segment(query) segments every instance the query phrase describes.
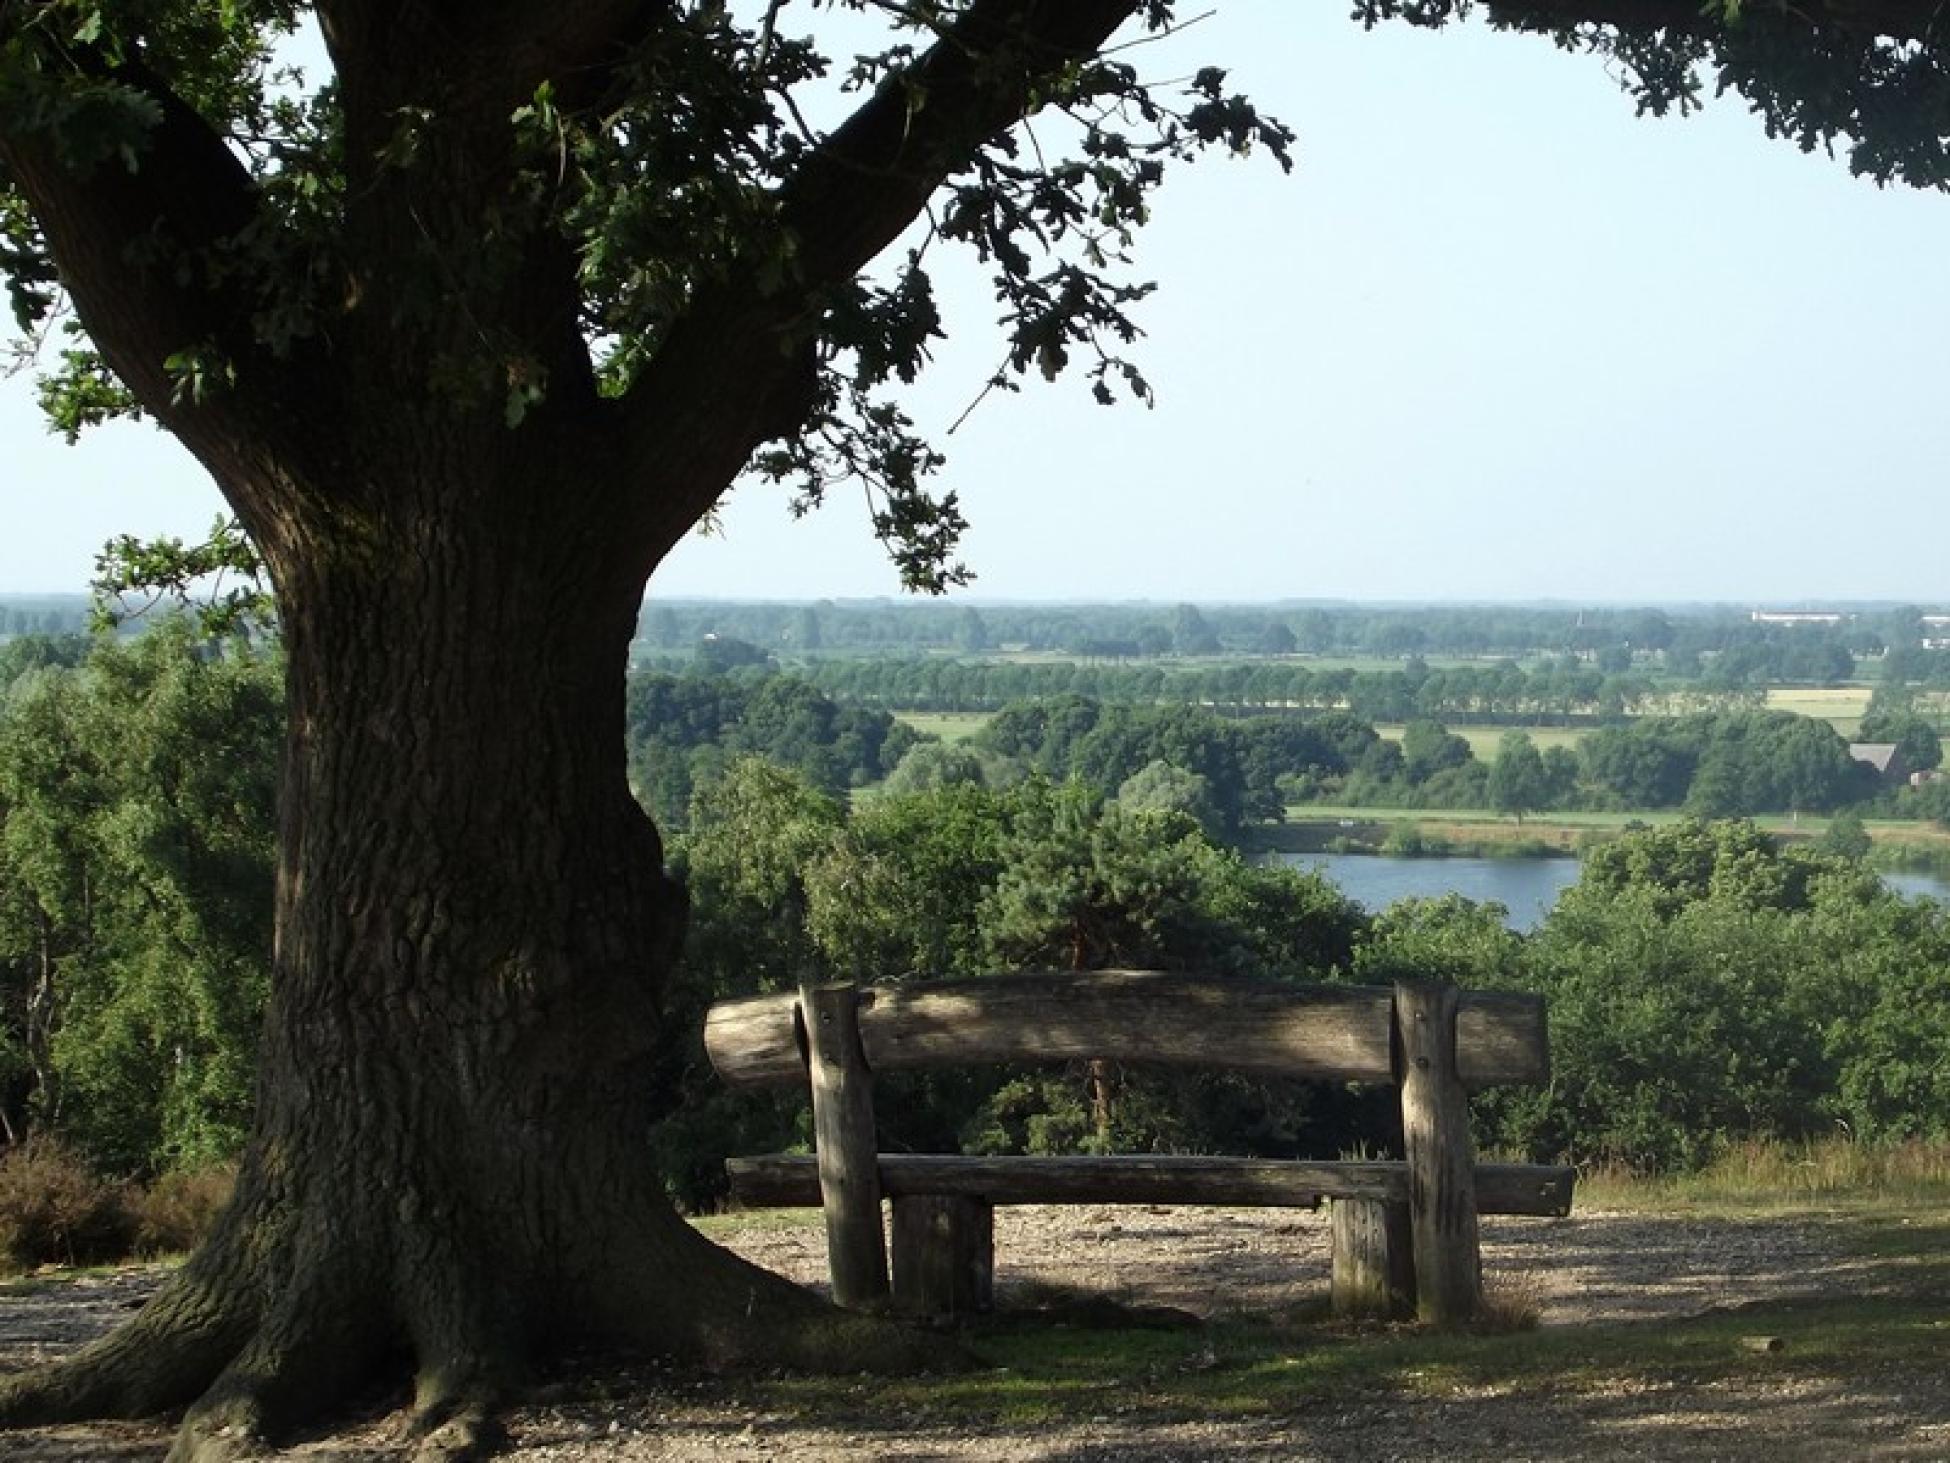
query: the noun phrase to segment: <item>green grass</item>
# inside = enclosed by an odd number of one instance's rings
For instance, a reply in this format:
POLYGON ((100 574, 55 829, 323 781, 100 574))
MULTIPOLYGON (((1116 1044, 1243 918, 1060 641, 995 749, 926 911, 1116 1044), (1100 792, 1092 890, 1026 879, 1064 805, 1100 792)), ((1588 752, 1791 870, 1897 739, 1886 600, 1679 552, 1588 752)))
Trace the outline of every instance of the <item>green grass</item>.
MULTIPOLYGON (((1309 803, 1288 806, 1284 812, 1289 823, 1347 822, 1384 824, 1402 822, 1433 824, 1506 824, 1515 829, 1514 820, 1488 809, 1390 808, 1309 803)), ((1678 821, 1684 816, 1677 812, 1590 812, 1580 811, 1530 815, 1523 824, 1525 831, 1553 828, 1590 829, 1622 829, 1635 822, 1654 826, 1678 821)))
MULTIPOLYGON (((1468 742, 1477 760, 1490 760, 1496 756, 1503 735, 1515 731, 1524 732, 1540 752, 1555 746, 1573 750, 1597 728, 1590 726, 1502 725, 1454 724, 1444 722, 1448 730, 1468 742)), ((1377 723, 1374 728, 1382 738, 1399 742, 1405 730, 1403 724, 1377 723)))
POLYGON ((692 1216, 690 1223, 708 1238, 719 1239, 736 1233, 814 1228, 824 1224, 821 1210, 809 1208, 742 1210, 720 1214, 692 1216))
POLYGON ((1579 1175, 1578 1203, 1596 1208, 1733 1217, 1818 1211, 1875 1214, 1894 1206, 1940 1207, 1950 1214, 1950 1145, 1915 1142, 1882 1146, 1831 1138, 1816 1142, 1753 1142, 1733 1146, 1706 1169, 1693 1173, 1648 1177, 1603 1167, 1579 1175))
POLYGON ((900 711, 894 713, 895 719, 924 734, 936 737, 947 743, 958 743, 973 737, 992 719, 993 712, 942 712, 900 711))
POLYGON ((1765 705, 1768 709, 1784 711, 1828 722, 1841 736, 1852 737, 1867 711, 1872 693, 1869 687, 1850 686, 1834 688, 1772 688, 1765 692, 1765 705))

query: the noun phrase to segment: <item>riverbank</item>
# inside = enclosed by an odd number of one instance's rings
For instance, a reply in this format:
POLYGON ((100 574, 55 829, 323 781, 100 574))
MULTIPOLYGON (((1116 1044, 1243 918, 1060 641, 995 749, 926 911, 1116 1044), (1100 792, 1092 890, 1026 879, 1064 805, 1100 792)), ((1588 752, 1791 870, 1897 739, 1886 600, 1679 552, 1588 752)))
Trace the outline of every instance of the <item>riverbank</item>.
MULTIPOLYGON (((1528 817, 1521 823, 1491 810, 1365 807, 1346 805, 1301 804, 1287 806, 1283 823, 1252 828, 1240 839, 1247 853, 1365 853, 1399 857, 1566 858, 1635 828, 1665 826, 1684 821, 1690 815, 1674 810, 1631 812, 1555 812, 1528 817)), ((1865 820, 1861 826, 1870 839, 1869 861, 1879 869, 1950 875, 1950 829, 1915 821, 1865 820)), ((1774 814, 1750 820, 1785 843, 1812 841, 1827 832, 1829 818, 1774 814)))

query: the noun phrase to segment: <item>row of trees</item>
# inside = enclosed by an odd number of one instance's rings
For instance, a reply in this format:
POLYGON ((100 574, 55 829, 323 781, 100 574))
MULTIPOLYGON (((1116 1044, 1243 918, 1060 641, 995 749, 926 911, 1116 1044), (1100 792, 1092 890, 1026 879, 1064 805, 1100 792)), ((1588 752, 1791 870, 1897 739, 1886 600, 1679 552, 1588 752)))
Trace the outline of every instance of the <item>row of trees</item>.
POLYGON ((1928 633, 1915 606, 1863 613, 1836 624, 1756 624, 1746 611, 1719 606, 1685 610, 1444 605, 1384 607, 1348 605, 967 605, 830 600, 807 604, 652 601, 639 614, 638 643, 647 652, 683 651, 706 634, 733 636, 780 652, 913 654, 948 650, 978 654, 1005 647, 1111 659, 1199 656, 1532 657, 1567 653, 1596 660, 1608 673, 1655 665, 1672 674, 1698 676, 1704 668, 1740 681, 1827 681, 1848 676, 1856 658, 1919 646, 1928 633))
MULTIPOLYGON (((1381 738, 1373 726, 1348 713, 1224 717, 1198 707, 1107 704, 1073 696, 1006 707, 983 727, 946 780, 1004 780, 1026 769, 1082 781, 1109 796, 1142 770, 1153 793, 1228 838, 1253 822, 1278 821, 1286 804, 1312 802, 1390 807, 1493 808, 1519 816, 1545 809, 1656 810, 1682 807, 1705 816, 1827 811, 1870 804, 1893 816, 1936 817, 1941 792, 1888 789, 1827 723, 1783 712, 1741 711, 1658 718, 1597 729, 1576 748, 1538 747, 1520 730, 1504 734, 1494 759, 1478 759, 1469 741, 1435 720, 1411 720, 1398 740, 1381 738)), ((1917 769, 1935 766, 1941 750, 1933 729, 1915 718, 1885 717, 1868 725, 1911 748, 1917 769)), ((932 765, 948 760, 926 751, 932 765)))
POLYGON ((90 621, 90 604, 86 596, 0 596, 0 642, 12 637, 69 635, 84 632, 90 621))
POLYGON ((1804 678, 1828 685, 1852 674, 1853 665, 1838 665, 1833 675, 1797 677, 1794 657, 1730 657, 1713 663, 1682 687, 1645 672, 1566 654, 1526 668, 1510 660, 1475 665, 1437 666, 1415 656, 1388 670, 1316 666, 1294 660, 1135 663, 1119 659, 1039 661, 933 658, 829 658, 795 661, 796 670, 838 697, 891 708, 948 711, 988 710, 1018 699, 1073 693, 1113 700, 1180 701, 1234 708, 1346 709, 1373 721, 1402 722, 1421 716, 1477 721, 1587 720, 1640 714, 1687 702, 1755 702, 1765 687, 1804 678))
POLYGON ((1472 667, 1433 667, 1417 657, 1386 671, 1313 667, 1301 662, 1271 661, 1178 666, 1066 661, 1039 662, 932 659, 831 659, 803 663, 796 671, 839 698, 898 709, 950 711, 993 710, 1015 701, 1077 693, 1109 701, 1176 702, 1240 709, 1346 710, 1366 720, 1395 723, 1426 716, 1481 720, 1542 720, 1626 715, 1646 708, 1657 693, 1651 681, 1639 676, 1608 676, 1587 662, 1564 656, 1529 672, 1511 661, 1472 667))

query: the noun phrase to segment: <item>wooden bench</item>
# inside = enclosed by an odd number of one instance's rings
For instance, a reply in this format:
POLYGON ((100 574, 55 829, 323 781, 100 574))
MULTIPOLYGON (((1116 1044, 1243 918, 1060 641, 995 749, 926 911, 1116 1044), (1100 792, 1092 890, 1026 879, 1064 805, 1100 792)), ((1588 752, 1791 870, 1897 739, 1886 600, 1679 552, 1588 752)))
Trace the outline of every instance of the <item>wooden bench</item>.
POLYGON ((816 1153, 728 1159, 733 1197, 751 1205, 824 1207, 833 1298, 844 1306, 940 1316, 988 1309, 992 1295, 994 1205, 1127 1203, 1307 1207, 1332 1199, 1332 1297, 1337 1314, 1404 1316, 1442 1324, 1472 1317, 1482 1300, 1478 1213, 1564 1216, 1570 1208, 1574 1174, 1569 1168, 1475 1163, 1466 1093, 1495 1084, 1543 1082, 1548 1066, 1542 998, 1416 982, 1387 987, 1313 986, 1137 971, 1108 971, 895 985, 837 986, 716 1004, 707 1015, 704 1044, 719 1075, 731 1085, 810 1083, 816 1153), (1407 1154, 1402 1161, 1295 1161, 1199 1156, 1000 1157, 879 1153, 873 1109, 873 1073, 930 1067, 1063 1062, 1098 1059, 1398 1086, 1407 1154), (893 1206, 891 1287, 880 1207, 884 1196, 893 1206))

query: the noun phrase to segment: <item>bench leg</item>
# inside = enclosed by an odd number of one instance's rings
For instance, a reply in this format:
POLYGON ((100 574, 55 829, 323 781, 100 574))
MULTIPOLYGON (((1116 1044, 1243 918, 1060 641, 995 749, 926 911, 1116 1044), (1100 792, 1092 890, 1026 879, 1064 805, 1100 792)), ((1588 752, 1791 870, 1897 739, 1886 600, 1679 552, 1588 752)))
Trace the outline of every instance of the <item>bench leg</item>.
POLYGON ((1415 1290, 1413 1234, 1407 1205, 1365 1200, 1336 1199, 1331 1202, 1332 1308, 1338 1318, 1403 1319, 1415 1314, 1415 1290))
POLYGON ((979 1199, 922 1195, 893 1199, 892 1270, 894 1305, 900 1312, 918 1316, 956 1316, 989 1311, 993 1301, 993 1205, 979 1199))

